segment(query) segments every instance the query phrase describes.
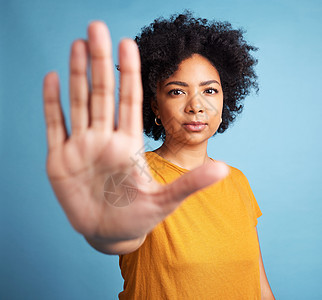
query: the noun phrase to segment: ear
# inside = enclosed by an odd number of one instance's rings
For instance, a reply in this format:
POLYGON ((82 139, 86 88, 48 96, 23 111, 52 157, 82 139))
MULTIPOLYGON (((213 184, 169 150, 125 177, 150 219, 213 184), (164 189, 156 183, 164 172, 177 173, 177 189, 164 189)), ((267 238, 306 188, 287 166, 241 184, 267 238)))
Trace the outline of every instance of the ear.
POLYGON ((151 108, 155 115, 156 116, 158 117, 159 116, 159 112, 158 107, 157 100, 153 98, 151 98, 151 103, 150 101, 151 105, 151 108))

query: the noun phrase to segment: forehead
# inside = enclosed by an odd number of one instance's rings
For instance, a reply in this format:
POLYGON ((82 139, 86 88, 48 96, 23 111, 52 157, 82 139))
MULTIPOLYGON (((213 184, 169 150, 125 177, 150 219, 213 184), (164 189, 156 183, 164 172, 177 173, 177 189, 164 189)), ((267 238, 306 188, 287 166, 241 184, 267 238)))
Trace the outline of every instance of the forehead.
POLYGON ((179 65, 177 71, 172 74, 169 78, 164 81, 164 84, 171 80, 176 79, 189 82, 198 81, 205 81, 213 79, 220 81, 220 77, 218 72, 214 65, 206 58, 199 54, 193 54, 192 56, 182 61, 179 65))

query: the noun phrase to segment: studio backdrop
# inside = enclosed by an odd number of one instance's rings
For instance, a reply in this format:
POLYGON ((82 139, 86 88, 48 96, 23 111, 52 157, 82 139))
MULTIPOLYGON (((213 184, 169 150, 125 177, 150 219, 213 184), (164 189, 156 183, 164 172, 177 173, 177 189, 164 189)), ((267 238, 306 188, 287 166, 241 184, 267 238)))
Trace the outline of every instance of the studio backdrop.
MULTIPOLYGON (((143 26, 150 24, 157 17, 171 15, 189 8, 198 17, 228 21, 236 28, 244 27, 246 40, 260 49, 254 55, 259 61, 256 67, 259 80, 259 93, 247 96, 244 111, 224 134, 218 134, 209 141, 208 155, 238 168, 246 174, 263 215, 259 218, 258 229, 265 270, 276 299, 294 300, 309 299, 322 299, 322 255, 321 213, 322 207, 322 137, 322 74, 322 2, 317 0, 299 1, 289 0, 259 1, 251 0, 149 1, 145 0, 101 1, 66 0, 44 1, 0 0, 0 234, 0 299, 117 299, 123 283, 118 264, 118 257, 101 254, 89 246, 81 235, 74 231, 54 195, 46 175, 45 165, 47 149, 42 99, 42 83, 44 75, 51 70, 57 71, 60 77, 63 108, 69 127, 68 68, 69 50, 73 40, 86 37, 86 28, 91 20, 101 20, 106 22, 111 32, 115 64, 117 64, 117 46, 122 37, 134 38, 143 26)), ((147 151, 155 148, 160 144, 145 137, 147 151)))

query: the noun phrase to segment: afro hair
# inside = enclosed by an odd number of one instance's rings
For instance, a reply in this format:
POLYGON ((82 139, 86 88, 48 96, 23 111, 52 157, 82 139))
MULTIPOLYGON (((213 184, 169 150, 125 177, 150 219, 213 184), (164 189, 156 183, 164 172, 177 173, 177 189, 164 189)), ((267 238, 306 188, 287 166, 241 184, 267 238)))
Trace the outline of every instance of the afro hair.
POLYGON ((152 137, 156 140, 165 139, 165 131, 162 125, 158 126, 154 123, 155 116, 151 106, 151 101, 156 99, 157 84, 168 78, 177 70, 180 63, 194 54, 200 54, 209 60, 216 68, 220 76, 224 96, 223 101, 222 122, 216 132, 223 133, 241 112, 243 108, 242 100, 254 89, 258 91, 257 77, 254 70, 257 60, 249 53, 258 49, 248 44, 243 37, 244 29, 233 29, 230 23, 197 18, 193 17, 191 12, 187 10, 180 14, 172 15, 169 19, 159 18, 148 26, 142 28, 142 32, 134 38, 140 51, 143 92, 143 122, 144 132, 147 136, 152 137))

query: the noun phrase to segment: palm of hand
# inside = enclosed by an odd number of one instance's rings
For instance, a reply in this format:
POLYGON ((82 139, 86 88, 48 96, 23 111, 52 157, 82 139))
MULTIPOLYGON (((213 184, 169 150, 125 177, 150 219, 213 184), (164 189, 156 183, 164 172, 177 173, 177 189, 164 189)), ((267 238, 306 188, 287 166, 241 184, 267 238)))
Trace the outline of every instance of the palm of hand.
POLYGON ((120 82, 119 126, 114 129, 114 79, 110 40, 107 28, 102 22, 94 22, 88 27, 89 42, 78 40, 73 43, 70 61, 70 97, 72 133, 68 137, 59 98, 59 87, 58 78, 55 73, 49 73, 44 79, 44 105, 47 130, 48 149, 47 168, 48 176, 54 191, 73 227, 79 232, 86 236, 117 241, 135 239, 146 234, 175 209, 190 194, 226 176, 227 168, 222 164, 204 165, 185 175, 169 185, 161 185, 147 177, 148 169, 143 174, 138 165, 145 166, 146 162, 137 152, 143 148, 142 127, 142 85, 140 79, 140 62, 138 49, 133 41, 127 39, 122 41, 119 48, 120 67, 121 71, 120 82), (111 176, 122 173, 128 174, 137 189, 136 199, 130 205, 119 207, 112 205, 104 195, 104 185, 111 176), (88 63, 86 58, 90 52, 92 85, 89 87, 86 70, 88 63), (140 163, 133 163, 133 159, 140 163))

